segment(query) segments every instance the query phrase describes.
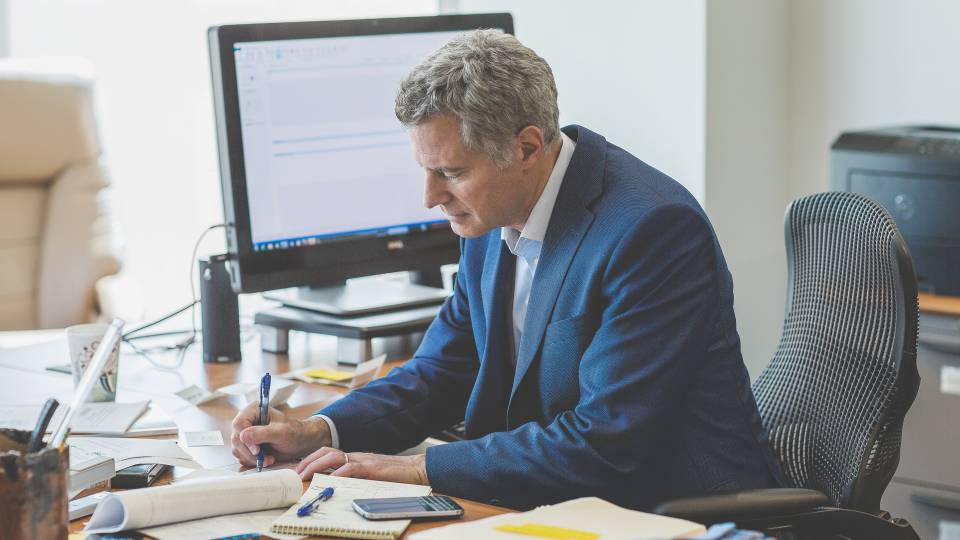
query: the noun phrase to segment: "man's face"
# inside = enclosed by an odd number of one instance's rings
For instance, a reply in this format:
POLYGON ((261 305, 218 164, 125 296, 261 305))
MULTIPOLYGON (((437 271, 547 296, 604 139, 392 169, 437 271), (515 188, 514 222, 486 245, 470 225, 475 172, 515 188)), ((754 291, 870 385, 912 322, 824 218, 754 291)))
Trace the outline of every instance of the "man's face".
POLYGON ((432 117, 414 127, 411 134, 417 161, 426 170, 424 204, 428 209, 439 205, 450 221, 453 231, 461 237, 470 238, 479 236, 494 228, 506 226, 521 227, 527 216, 531 189, 520 164, 516 161, 504 169, 500 170, 488 156, 466 148, 461 139, 458 120, 453 115, 445 114, 432 117))

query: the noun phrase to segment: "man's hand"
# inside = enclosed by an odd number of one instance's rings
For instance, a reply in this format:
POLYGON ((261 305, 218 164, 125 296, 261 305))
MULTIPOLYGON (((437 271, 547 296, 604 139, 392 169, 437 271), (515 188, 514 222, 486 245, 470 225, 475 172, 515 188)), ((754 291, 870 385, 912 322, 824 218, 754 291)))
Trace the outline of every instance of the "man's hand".
POLYGON ((311 479, 314 473, 321 473, 329 469, 336 469, 331 475, 414 484, 429 485, 425 464, 425 454, 410 456, 394 456, 357 452, 347 453, 333 448, 325 447, 317 450, 306 457, 294 469, 304 480, 311 479))
POLYGON ((259 407, 257 403, 252 403, 238 413, 232 423, 233 431, 231 438, 232 454, 245 466, 256 466, 256 456, 262 444, 270 444, 269 451, 265 453, 263 466, 268 467, 279 461, 289 461, 300 457, 314 449, 331 444, 329 426, 322 418, 292 419, 275 408, 270 408, 269 425, 259 426, 259 407))

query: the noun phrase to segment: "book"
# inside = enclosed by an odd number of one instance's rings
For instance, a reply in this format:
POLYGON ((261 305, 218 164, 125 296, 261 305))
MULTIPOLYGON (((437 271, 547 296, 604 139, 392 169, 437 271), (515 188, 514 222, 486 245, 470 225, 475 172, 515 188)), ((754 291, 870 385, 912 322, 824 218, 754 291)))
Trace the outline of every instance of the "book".
POLYGON ((525 535, 529 538, 558 538, 584 540, 625 540, 645 538, 688 538, 706 534, 704 525, 680 519, 626 509, 595 497, 586 497, 538 508, 528 512, 505 514, 484 519, 421 531, 411 536, 411 540, 517 540, 525 535))
POLYGON ((112 457, 90 453, 80 449, 75 450, 71 448, 69 460, 68 492, 77 493, 82 490, 115 477, 115 463, 112 457))
POLYGON ((282 534, 293 534, 316 535, 358 539, 395 539, 402 535, 411 520, 387 520, 369 521, 353 511, 352 500, 362 498, 411 497, 429 495, 432 489, 428 486, 424 486, 315 474, 309 487, 299 501, 272 523, 271 532, 282 534), (334 487, 334 493, 331 498, 318 504, 315 511, 311 515, 304 517, 297 517, 298 508, 314 498, 326 487, 334 487))
POLYGON ((260 511, 288 506, 298 500, 302 492, 302 483, 298 475, 292 470, 278 470, 252 475, 202 479, 170 485, 137 489, 112 493, 100 502, 84 530, 85 533, 112 533, 210 517, 260 511))

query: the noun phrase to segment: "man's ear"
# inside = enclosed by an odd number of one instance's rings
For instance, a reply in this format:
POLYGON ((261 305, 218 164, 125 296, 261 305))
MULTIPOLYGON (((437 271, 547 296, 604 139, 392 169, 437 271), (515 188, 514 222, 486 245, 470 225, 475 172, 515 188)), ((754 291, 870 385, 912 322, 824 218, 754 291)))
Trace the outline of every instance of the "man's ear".
POLYGON ((542 130, 536 126, 528 125, 518 133, 517 138, 521 153, 521 163, 525 169, 534 165, 544 153, 544 139, 542 130))

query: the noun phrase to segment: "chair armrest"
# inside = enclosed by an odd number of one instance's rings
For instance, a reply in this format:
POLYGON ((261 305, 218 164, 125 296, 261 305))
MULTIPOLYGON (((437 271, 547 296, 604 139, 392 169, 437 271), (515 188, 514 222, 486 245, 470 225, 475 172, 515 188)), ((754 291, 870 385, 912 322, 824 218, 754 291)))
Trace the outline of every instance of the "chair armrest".
POLYGON ((818 507, 832 506, 831 500, 824 494, 816 490, 787 488, 762 489, 731 492, 666 501, 658 505, 654 511, 660 514, 708 524, 724 521, 736 521, 761 517, 769 517, 808 511, 818 507))

